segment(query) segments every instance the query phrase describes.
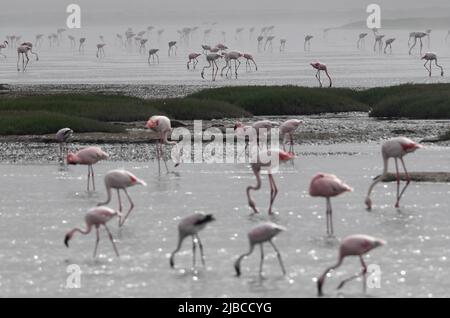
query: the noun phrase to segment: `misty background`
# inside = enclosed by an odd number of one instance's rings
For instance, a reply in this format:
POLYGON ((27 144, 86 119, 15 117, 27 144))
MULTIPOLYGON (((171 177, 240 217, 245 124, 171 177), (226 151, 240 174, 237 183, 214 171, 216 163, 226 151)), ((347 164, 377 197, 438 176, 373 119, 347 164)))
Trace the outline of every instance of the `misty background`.
POLYGON ((74 0, 70 1, 52 0, 3 0, 0 12, 0 28, 8 28, 14 26, 26 27, 39 26, 64 26, 68 14, 65 12, 67 5, 74 3, 80 5, 82 10, 82 26, 86 27, 98 25, 152 24, 178 24, 182 23, 199 24, 205 22, 229 23, 235 21, 241 23, 275 23, 279 21, 300 23, 311 22, 336 26, 363 20, 368 16, 365 10, 368 4, 375 3, 382 7, 382 19, 391 19, 415 17, 424 18, 441 17, 450 17, 450 0, 429 0, 425 2, 417 0, 384 0, 372 1, 350 0, 252 0, 144 0, 74 0))

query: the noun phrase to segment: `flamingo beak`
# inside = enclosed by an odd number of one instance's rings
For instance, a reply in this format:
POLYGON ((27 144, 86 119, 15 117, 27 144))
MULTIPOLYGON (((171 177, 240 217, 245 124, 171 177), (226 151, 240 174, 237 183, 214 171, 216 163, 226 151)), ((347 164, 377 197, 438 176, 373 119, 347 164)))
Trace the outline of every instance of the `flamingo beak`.
POLYGON ((322 288, 323 284, 323 281, 319 280, 317 282, 318 296, 323 296, 322 288))
POLYGON ((69 244, 68 243, 70 239, 70 235, 68 233, 65 237, 64 242, 65 246, 68 247, 69 247, 69 244))
POLYGON ((241 275, 241 272, 239 264, 235 264, 234 266, 235 268, 237 278, 238 277, 241 275))

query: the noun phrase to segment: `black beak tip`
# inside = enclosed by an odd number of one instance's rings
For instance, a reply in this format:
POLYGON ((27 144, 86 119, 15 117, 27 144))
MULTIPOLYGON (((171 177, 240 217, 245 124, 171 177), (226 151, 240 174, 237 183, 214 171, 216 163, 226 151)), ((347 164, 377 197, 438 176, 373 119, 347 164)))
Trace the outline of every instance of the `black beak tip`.
POLYGON ((68 245, 69 240, 69 236, 66 236, 64 240, 64 243, 66 247, 69 247, 69 243, 68 245))
POLYGON ((174 261, 172 260, 170 260, 170 267, 173 268, 174 268, 174 261))

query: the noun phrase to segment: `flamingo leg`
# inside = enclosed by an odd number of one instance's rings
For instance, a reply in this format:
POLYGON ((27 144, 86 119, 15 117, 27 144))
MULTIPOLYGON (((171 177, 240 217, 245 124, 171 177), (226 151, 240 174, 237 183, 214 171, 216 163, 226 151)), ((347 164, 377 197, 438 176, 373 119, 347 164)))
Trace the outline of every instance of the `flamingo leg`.
POLYGON ((341 289, 346 283, 361 276, 363 276, 363 289, 365 293, 366 291, 366 281, 367 267, 362 257, 362 255, 360 255, 360 260, 362 267, 362 268, 361 272, 350 277, 342 281, 341 282, 337 288, 337 289, 341 289))
POLYGON ((88 165, 88 172, 87 187, 87 192, 90 192, 90 165, 88 165))
POLYGON ((169 170, 167 165, 167 161, 165 159, 163 149, 163 142, 165 141, 161 140, 160 145, 160 151, 161 157, 164 163, 166 170, 167 173, 169 173, 169 170))
MULTIPOLYGON (((290 142, 290 146, 289 150, 292 154, 294 150, 294 148, 293 150, 294 146, 293 135, 292 133, 289 133, 290 142)), ((293 160, 292 162, 294 162, 293 160)))
POLYGON ((278 193, 278 190, 276 185, 272 174, 270 172, 268 175, 269 179, 270 191, 270 202, 268 214, 272 214, 272 206, 278 193))
POLYGON ((409 173, 408 173, 405 165, 404 162, 403 158, 400 158, 400 160, 402 164, 405 174, 406 178, 406 183, 404 187, 400 193, 397 204, 398 203, 399 205, 400 200, 404 193, 406 189, 409 185, 411 181, 411 179, 409 173))
POLYGON ((442 66, 438 64, 437 59, 436 57, 435 61, 435 65, 440 68, 441 72, 441 76, 444 76, 444 71, 442 66))
POLYGON ((108 234, 110 240, 113 246, 115 252, 118 258, 120 256, 115 243, 112 235, 109 229, 105 223, 104 226, 108 234))
POLYGON ((286 271, 282 260, 281 254, 276 246, 271 239, 270 241, 269 239, 269 242, 272 246, 276 252, 278 260, 279 260, 280 265, 283 275, 286 275, 286 271))
POLYGON ((159 175, 161 174, 160 163, 160 148, 159 150, 160 141, 159 141, 156 147, 156 150, 157 154, 156 154, 158 162, 158 171, 159 175))
POLYGON ((120 189, 117 189, 118 200, 119 206, 119 211, 122 212, 122 204, 120 194, 120 189))
POLYGON ((90 169, 91 167, 92 178, 92 182, 93 190, 95 193, 95 180, 93 167, 91 164, 90 169))
POLYGON ((193 249, 193 268, 195 268, 196 262, 196 239, 193 235, 192 237, 193 249))
POLYGON ((431 71, 428 67, 428 65, 427 67, 428 62, 427 60, 424 64, 424 66, 429 74, 430 77, 431 75, 431 71))
POLYGON ((329 203, 327 199, 326 204, 326 229, 328 237, 330 235, 330 231, 329 216, 329 203))
POLYGON ((99 233, 99 229, 97 226, 96 231, 96 242, 93 255, 94 259, 96 256, 97 250, 100 238, 99 233))
POLYGON ((327 204, 329 220, 330 228, 330 235, 332 236, 334 233, 333 225, 332 210, 331 202, 330 198, 327 198, 327 204))
POLYGON ((205 266, 205 260, 203 246, 199 237, 197 233, 196 235, 195 235, 199 246, 201 257, 202 265, 205 266))
POLYGON ((211 68, 212 64, 211 61, 208 61, 209 65, 208 63, 208 66, 204 66, 201 73, 201 77, 204 79, 204 73, 205 69, 210 68, 211 68))
POLYGON ((126 220, 130 214, 134 207, 134 204, 126 189, 127 188, 123 188, 123 190, 125 193, 127 197, 130 204, 130 207, 122 222, 118 225, 120 226, 123 226, 126 220))
POLYGON ((261 278, 262 276, 263 270, 264 254, 263 245, 261 242, 260 246, 261 256, 260 261, 259 274, 261 278))
POLYGON ((400 178, 398 166, 398 161, 396 157, 395 160, 396 175, 397 189, 397 198, 395 206, 395 208, 397 208, 399 207, 400 193, 400 178))
MULTIPOLYGON (((254 200, 251 198, 250 193, 251 187, 248 187, 246 192, 247 194, 248 202, 249 206, 253 209, 254 213, 259 213, 259 212, 256 207, 254 200)), ((260 184, 260 168, 258 167, 259 168, 254 168, 253 171, 258 182, 257 181, 257 186, 252 189, 255 190, 259 190, 261 185, 260 184)))

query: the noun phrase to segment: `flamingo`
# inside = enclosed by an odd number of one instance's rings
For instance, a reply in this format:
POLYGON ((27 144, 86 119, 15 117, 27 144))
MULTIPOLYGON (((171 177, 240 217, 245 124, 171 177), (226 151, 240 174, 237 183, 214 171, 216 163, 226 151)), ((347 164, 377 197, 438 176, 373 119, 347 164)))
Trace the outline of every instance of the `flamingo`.
POLYGON ((201 46, 203 50, 202 54, 203 52, 203 54, 207 54, 207 52, 211 50, 211 46, 209 45, 201 45, 201 46))
POLYGON ((235 71, 235 76, 237 80, 238 74, 237 72, 241 63, 239 60, 240 57, 243 57, 243 53, 242 53, 238 51, 229 51, 231 52, 224 53, 224 58, 226 62, 226 64, 221 70, 221 76, 223 76, 223 72, 226 67, 227 69, 226 76, 228 76, 228 74, 229 70, 231 74, 232 70, 232 64, 231 66, 232 61, 234 61, 235 71))
POLYGON ((273 47, 273 43, 272 43, 274 38, 276 37, 272 35, 269 36, 267 36, 266 41, 264 46, 264 50, 266 50, 268 46, 272 52, 273 47))
POLYGON ((74 228, 65 235, 64 244, 69 248, 69 242, 72 238, 75 233, 78 232, 84 235, 89 234, 94 226, 96 230, 96 243, 93 255, 95 259, 100 238, 99 234, 99 230, 100 226, 103 226, 108 234, 110 240, 112 244, 117 257, 120 257, 112 235, 109 229, 106 224, 109 221, 114 217, 117 216, 121 217, 121 213, 105 206, 91 208, 85 216, 86 229, 84 230, 78 228, 74 228))
POLYGON ((304 51, 310 51, 311 42, 310 44, 310 42, 313 37, 312 35, 307 35, 306 37, 305 35, 304 46, 304 51))
MULTIPOLYGON (((268 214, 272 214, 272 207, 276 197, 278 193, 278 189, 275 183, 272 173, 271 169, 273 168, 274 162, 272 162, 272 159, 267 162, 261 162, 258 149, 256 152, 256 160, 252 160, 251 164, 251 168, 256 178, 257 183, 256 186, 249 186, 246 188, 246 192, 249 206, 253 209, 254 213, 259 213, 256 207, 255 203, 252 199, 250 195, 250 191, 258 191, 261 187, 261 167, 268 167, 268 175, 270 190, 270 203, 268 211, 268 214)), ((294 158, 294 154, 278 149, 273 149, 268 152, 268 154, 271 158, 278 157, 278 162, 286 162, 294 158)))
POLYGON ((391 55, 392 53, 392 44, 395 40, 395 38, 390 38, 386 40, 385 43, 384 53, 386 54, 387 47, 389 46, 391 55))
POLYGON ((255 122, 251 125, 245 125, 241 122, 236 122, 234 126, 234 130, 237 136, 241 136, 248 134, 248 130, 250 134, 252 136, 254 131, 256 134, 257 140, 259 144, 259 136, 262 135, 272 128, 274 124, 274 122, 267 120, 261 120, 255 122), (249 129, 253 129, 253 131, 249 131, 249 129))
POLYGON ((322 297, 323 293, 322 290, 325 279, 329 271, 333 270, 339 267, 342 263, 345 257, 350 256, 358 256, 360 260, 362 266, 362 270, 360 273, 350 277, 344 280, 339 284, 338 289, 340 289, 349 281, 358 278, 359 276, 363 276, 363 288, 365 293, 366 287, 366 279, 367 267, 362 256, 377 247, 385 245, 387 243, 383 240, 368 235, 358 234, 354 235, 350 235, 344 238, 340 243, 338 261, 336 264, 326 269, 324 273, 319 277, 317 281, 318 295, 322 297))
POLYGON ((221 51, 227 50, 228 48, 227 46, 221 43, 220 43, 215 46, 215 47, 219 49, 221 51))
POLYGON ((285 152, 285 143, 288 136, 290 140, 290 147, 289 152, 293 152, 293 143, 294 145, 293 136, 294 131, 298 128, 302 121, 297 119, 291 119, 287 120, 279 126, 280 134, 283 139, 282 141, 283 145, 283 149, 285 152))
MULTIPOLYGON (((157 148, 158 170, 160 175, 160 162, 161 158, 163 159, 167 172, 169 172, 168 167, 164 156, 162 144, 170 145, 174 145, 178 147, 177 143, 174 141, 169 141, 168 139, 169 135, 172 131, 170 119, 168 117, 159 115, 154 116, 150 117, 145 126, 155 132, 159 133, 160 136, 159 141, 157 148)), ((175 166, 176 168, 179 164, 179 159, 177 156, 175 166)), ((179 154, 179 150, 177 148, 177 154, 179 154)))
POLYGON ((123 36, 120 34, 116 34, 116 44, 117 46, 117 42, 121 48, 124 44, 123 43, 123 36))
POLYGON ((96 57, 99 58, 104 58, 105 56, 104 46, 107 44, 104 43, 100 43, 96 45, 97 49, 96 57))
POLYGON ((68 35, 68 37, 70 41, 70 46, 71 48, 75 48, 76 44, 75 37, 72 35, 68 35))
POLYGON ((43 40, 44 34, 37 34, 35 38, 36 46, 36 47, 41 46, 43 40))
POLYGON ((195 68, 198 63, 198 57, 202 55, 199 53, 190 53, 188 56, 187 68, 189 71, 189 65, 192 61, 193 67, 194 71, 195 69, 195 68))
POLYGON ((2 53, 1 52, 2 49, 6 49, 6 46, 7 48, 9 42, 5 40, 3 43, 0 43, 0 55, 2 55, 5 59, 6 57, 7 56, 2 53))
POLYGON ((119 206, 119 212, 122 213, 122 205, 120 195, 120 190, 124 191, 127 197, 130 204, 130 207, 127 213, 122 220, 122 214, 119 218, 119 227, 123 226, 126 220, 134 207, 134 204, 126 189, 127 188, 139 184, 145 186, 147 185, 143 180, 139 179, 133 174, 125 170, 118 169, 109 171, 105 174, 104 180, 107 193, 107 197, 106 201, 97 204, 97 206, 104 206, 108 204, 111 200, 111 189, 116 189, 117 191, 119 206))
POLYGON ((327 76, 329 80, 329 87, 332 87, 332 81, 330 76, 328 72, 326 64, 324 64, 318 61, 314 62, 309 64, 313 67, 313 68, 317 70, 316 77, 318 80, 321 88, 323 86, 322 82, 320 78, 320 72, 323 71, 324 71, 327 76))
POLYGON ((159 63, 159 57, 157 53, 160 50, 158 49, 150 49, 149 51, 148 64, 150 64, 150 61, 151 57, 154 63, 155 61, 155 57, 156 55, 158 65, 159 63))
POLYGON ((196 213, 190 215, 183 218, 180 222, 178 226, 178 243, 176 249, 171 253, 170 260, 170 265, 173 269, 174 265, 174 259, 175 255, 181 248, 183 242, 186 237, 191 236, 193 244, 193 267, 195 267, 196 261, 196 244, 198 243, 200 249, 200 253, 203 266, 205 266, 205 261, 203 249, 203 246, 199 237, 198 233, 205 228, 207 224, 215 220, 212 214, 196 213))
POLYGON ((250 61, 253 62, 253 63, 255 67, 256 72, 258 69, 257 65, 252 54, 248 53, 244 53, 242 57, 246 59, 246 72, 248 67, 249 68, 251 72, 251 66, 250 61))
POLYGON ((176 43, 178 42, 174 41, 172 41, 168 42, 169 49, 168 52, 168 56, 171 56, 172 51, 174 51, 175 56, 176 54, 177 48, 176 43))
POLYGON ((159 29, 157 32, 158 39, 158 43, 162 42, 161 41, 162 36, 165 30, 163 29, 159 29))
POLYGON ((30 53, 36 56, 36 61, 40 61, 39 60, 38 54, 32 51, 33 45, 31 42, 24 42, 19 45, 21 46, 28 46, 30 49, 30 53))
POLYGON ((84 53, 85 41, 86 43, 86 38, 82 37, 84 38, 80 38, 79 41, 79 50, 80 54, 83 53, 84 53))
POLYGON ((145 53, 146 48, 146 44, 148 41, 148 39, 141 39, 140 41, 139 52, 140 54, 145 53))
POLYGON ((17 48, 18 57, 17 64, 17 71, 21 72, 20 71, 19 63, 20 61, 21 56, 22 58, 22 70, 24 73, 28 64, 29 60, 28 52, 30 52, 34 54, 31 47, 27 45, 22 45, 17 48), (25 63, 25 59, 26 57, 26 61, 25 63))
POLYGON ((59 160, 60 162, 64 162, 64 157, 68 156, 67 155, 67 142, 72 138, 73 134, 73 130, 69 128, 63 128, 59 130, 58 130, 56 134, 56 139, 59 144, 59 148, 60 152, 59 160))
POLYGON ((212 81, 215 81, 218 71, 218 67, 217 62, 218 59, 223 57, 223 54, 219 53, 210 53, 206 55, 206 59, 208 63, 208 66, 204 66, 201 73, 201 76, 204 80, 204 72, 206 68, 211 68, 212 66, 212 81))
POLYGON ((354 190, 334 175, 330 174, 320 173, 314 176, 310 184, 309 193, 312 197, 322 197, 326 198, 327 206, 326 211, 327 231, 327 235, 331 236, 334 234, 333 227, 331 202, 330 198, 337 196, 345 192, 350 192, 354 190))
POLYGON ((428 29, 426 30, 427 38, 427 43, 428 49, 430 49, 431 43, 431 35, 432 29, 428 29))
POLYGON ((92 184, 94 192, 95 190, 95 185, 93 165, 99 161, 108 159, 108 154, 103 151, 98 147, 94 147, 90 146, 92 147, 87 147, 82 149, 75 153, 68 153, 67 158, 67 163, 75 165, 77 164, 86 165, 88 166, 88 172, 87 191, 90 192, 90 178, 92 175, 92 184))
POLYGON ((273 238, 283 231, 287 229, 283 227, 272 222, 266 222, 258 225, 249 231, 248 235, 250 246, 249 252, 243 254, 235 261, 234 266, 236 272, 236 276, 241 276, 241 263, 242 259, 248 256, 253 252, 255 245, 260 244, 261 256, 259 271, 259 275, 262 276, 264 257, 263 243, 268 242, 271 244, 275 251, 280 264, 283 275, 287 274, 279 251, 273 241, 273 238))
POLYGON ((417 43, 418 38, 420 42, 420 54, 422 54, 423 43, 422 38, 428 35, 424 32, 412 32, 411 31, 409 40, 408 43, 409 46, 411 38, 414 38, 414 42, 410 47, 409 51, 409 55, 411 55, 412 50, 415 46, 417 43))
POLYGON ((383 38, 386 36, 384 35, 375 34, 375 40, 373 49, 375 53, 376 51, 376 47, 378 43, 379 51, 381 54, 383 43, 383 38))
POLYGON ((283 38, 281 39, 280 40, 280 52, 284 52, 285 50, 285 48, 287 40, 283 38))
POLYGON ((383 169, 382 175, 376 177, 370 186, 366 197, 365 202, 368 210, 371 210, 372 206, 372 202, 370 196, 373 189, 377 183, 384 179, 388 172, 388 162, 390 158, 394 159, 396 169, 397 185, 397 194, 395 206, 398 209, 400 200, 411 180, 406 168, 403 157, 409 153, 415 152, 418 148, 423 148, 423 146, 415 142, 408 138, 404 137, 397 137, 385 141, 382 145, 383 169), (398 166, 398 160, 400 160, 404 170, 406 177, 406 183, 404 187, 400 193, 400 178, 398 166))
POLYGON ((257 48, 258 52, 261 52, 262 48, 262 41, 264 40, 264 36, 260 35, 257 38, 257 48))
POLYGON ((437 59, 437 55, 436 53, 428 52, 424 54, 421 59, 426 61, 424 65, 424 66, 427 70, 429 73, 429 75, 431 78, 432 62, 435 61, 435 65, 440 68, 442 77, 444 75, 444 71, 442 66, 438 64, 437 59), (428 69, 427 65, 428 63, 430 64, 428 69))
POLYGON ((364 32, 365 33, 360 33, 358 37, 357 46, 358 49, 366 47, 365 46, 365 37, 369 34, 364 32))

